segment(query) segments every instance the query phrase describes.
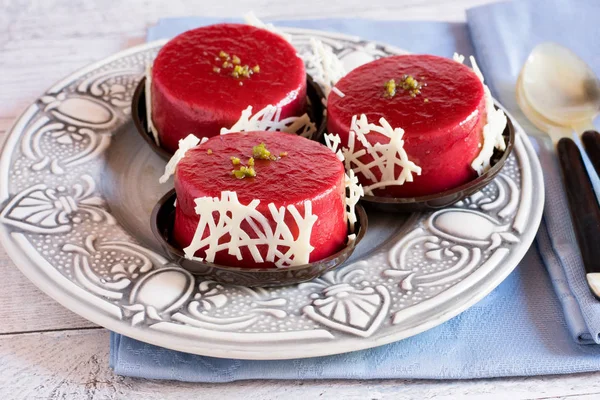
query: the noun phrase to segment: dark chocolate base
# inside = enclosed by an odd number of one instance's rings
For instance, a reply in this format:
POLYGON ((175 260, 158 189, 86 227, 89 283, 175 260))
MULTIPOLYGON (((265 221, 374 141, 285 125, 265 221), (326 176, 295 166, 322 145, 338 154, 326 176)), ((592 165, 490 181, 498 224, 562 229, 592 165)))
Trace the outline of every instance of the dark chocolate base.
POLYGON ((186 258, 183 251, 173 244, 172 235, 175 209, 174 204, 176 197, 174 188, 163 196, 154 208, 151 217, 151 227, 155 236, 168 256, 183 268, 196 275, 212 279, 221 283, 254 287, 258 286, 269 287, 290 285, 313 280, 319 276, 342 265, 351 255, 366 233, 368 224, 366 212, 359 204, 356 208, 357 220, 355 227, 356 240, 336 253, 324 259, 304 265, 281 268, 246 268, 230 267, 197 260, 186 258))

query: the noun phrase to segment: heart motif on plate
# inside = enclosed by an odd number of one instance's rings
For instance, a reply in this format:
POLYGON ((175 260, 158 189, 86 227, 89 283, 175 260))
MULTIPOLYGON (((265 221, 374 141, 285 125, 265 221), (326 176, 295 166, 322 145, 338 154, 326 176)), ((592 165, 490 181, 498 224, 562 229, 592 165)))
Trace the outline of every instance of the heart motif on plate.
POLYGON ((322 289, 320 293, 312 293, 310 298, 314 299, 311 304, 303 308, 304 314, 315 321, 334 329, 363 337, 368 337, 376 331, 386 317, 390 306, 390 294, 386 287, 382 285, 370 286, 365 282, 359 284, 361 288, 356 287, 352 282, 358 277, 365 274, 364 270, 357 268, 361 266, 366 266, 366 262, 359 262, 337 271, 332 271, 308 283, 301 284, 300 288, 318 288, 322 289))

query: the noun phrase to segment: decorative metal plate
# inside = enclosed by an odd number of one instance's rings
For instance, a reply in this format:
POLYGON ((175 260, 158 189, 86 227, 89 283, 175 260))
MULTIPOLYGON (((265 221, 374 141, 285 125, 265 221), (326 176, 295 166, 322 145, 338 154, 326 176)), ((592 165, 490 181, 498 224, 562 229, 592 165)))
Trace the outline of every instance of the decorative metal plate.
MULTIPOLYGON (((426 214, 401 215, 369 212, 370 230, 347 265, 306 284, 270 289, 252 289, 196 279, 164 257, 149 228, 149 218, 153 205, 171 186, 157 184, 165 163, 136 135, 130 116, 130 99, 144 68, 163 43, 156 42, 124 51, 82 70, 57 83, 25 111, 8 135, 0 160, 0 240, 20 270, 50 296, 78 314, 109 329, 149 343, 196 354, 249 359, 279 359, 321 356, 373 347, 411 336, 444 322, 483 298, 512 271, 532 243, 541 217, 543 205, 543 181, 539 163, 522 129, 517 125, 516 147, 500 175, 481 191, 453 207, 426 214)), ((334 49, 349 69, 380 56, 401 53, 399 49, 338 34, 290 29, 299 51, 306 47, 309 37, 317 36, 334 49)))

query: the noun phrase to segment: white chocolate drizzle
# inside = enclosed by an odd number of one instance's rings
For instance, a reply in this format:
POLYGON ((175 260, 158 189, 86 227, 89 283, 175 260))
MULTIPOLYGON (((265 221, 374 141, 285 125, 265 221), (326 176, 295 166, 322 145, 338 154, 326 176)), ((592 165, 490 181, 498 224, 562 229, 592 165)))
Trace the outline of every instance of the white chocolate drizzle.
POLYGON ((364 193, 372 196, 374 189, 395 185, 402 185, 406 182, 413 182, 413 173, 421 175, 421 167, 410 161, 404 147, 403 132, 402 128, 393 128, 384 118, 380 118, 378 125, 369 122, 364 114, 359 117, 353 115, 347 146, 340 148, 341 140, 338 134, 325 134, 326 145, 341 159, 343 157, 346 170, 361 174, 373 183, 364 187, 364 193), (389 138, 389 143, 383 144, 378 142, 373 145, 367 140, 367 135, 371 132, 377 132, 389 138), (373 161, 364 164, 359 158, 367 154, 372 157, 373 161), (380 170, 381 178, 378 181, 372 169, 380 170), (355 151, 356 141, 360 142, 364 148, 355 151), (400 174, 396 176, 395 169, 396 165, 402 167, 400 174))
POLYGON ((341 90, 334 86, 332 89, 332 93, 333 92, 338 95, 338 96, 342 98, 346 96, 345 95, 341 90))
POLYGON ((323 90, 326 98, 327 98, 332 90, 341 97, 345 97, 343 93, 335 88, 335 85, 346 73, 345 69, 342 62, 333 52, 330 47, 325 46, 322 41, 314 38, 310 38, 310 46, 311 50, 302 56, 307 66, 307 72, 313 79, 323 90))
POLYGON ((275 221, 275 229, 272 228, 268 218, 256 209, 261 201, 256 199, 246 205, 240 203, 235 192, 223 191, 220 198, 204 197, 195 199, 195 210, 199 217, 199 222, 193 238, 189 246, 184 249, 186 258, 204 260, 208 262, 214 262, 216 252, 224 251, 242 261, 241 248, 247 247, 255 263, 272 262, 279 268, 309 263, 309 256, 314 248, 309 244, 313 226, 318 217, 312 214, 312 201, 304 201, 304 215, 303 217, 294 205, 278 208, 272 203, 268 204, 270 219, 275 221), (284 220, 287 212, 292 216, 298 229, 298 236, 294 238, 291 230, 284 220), (252 236, 241 228, 243 222, 247 222, 252 230, 252 236), (267 245, 267 253, 264 259, 257 247, 267 245), (194 257, 195 253, 202 248, 206 257, 194 257), (229 241, 219 243, 226 234, 230 237, 229 241), (202 238, 207 230, 209 235, 202 238))
MULTIPOLYGON (((480 175, 490 168, 490 161, 495 147, 503 152, 506 148, 506 144, 502 135, 505 129, 507 122, 506 116, 502 110, 495 108, 494 101, 488 86, 484 84, 484 78, 476 62, 475 58, 471 55, 470 60, 474 72, 483 84, 486 114, 487 121, 483 128, 483 135, 484 141, 478 156, 471 162, 471 167, 480 175)), ((463 63, 465 57, 454 52, 453 59, 458 62, 463 63)))
POLYGON ((355 223, 357 222, 356 209, 356 205, 360 199, 360 198, 364 196, 364 191, 362 186, 355 175, 353 170, 349 170, 347 174, 345 174, 345 185, 347 193, 345 200, 347 217, 348 217, 349 228, 351 232, 355 232, 355 223))
POLYGON ((148 64, 146 68, 145 77, 146 77, 145 84, 145 102, 146 110, 147 126, 153 136, 155 143, 160 147, 158 132, 153 122, 152 117, 152 99, 151 95, 152 73, 152 65, 148 64))
POLYGON ((168 181, 169 177, 175 173, 176 167, 179 162, 183 159, 187 151, 195 147, 199 144, 206 142, 209 138, 203 137, 201 141, 194 134, 190 134, 185 138, 179 140, 179 147, 167 164, 166 164, 164 173, 159 179, 159 183, 164 183, 168 181))
POLYGON ((241 114, 240 119, 230 128, 221 127, 220 134, 223 135, 234 132, 249 131, 278 131, 290 133, 295 133, 299 135, 310 139, 317 129, 315 124, 311 122, 309 117, 306 113, 299 117, 294 116, 281 119, 281 108, 269 105, 252 116, 252 106, 248 106, 241 114))
POLYGON ((244 15, 244 19, 247 24, 259 28, 267 30, 282 37, 287 41, 291 43, 292 38, 290 34, 285 33, 270 23, 265 23, 256 16, 253 11, 251 11, 244 15))
POLYGON ((345 159, 341 149, 339 147, 341 143, 341 138, 336 134, 329 134, 325 133, 324 136, 326 146, 332 150, 335 154, 338 159, 342 162, 345 162, 345 159))

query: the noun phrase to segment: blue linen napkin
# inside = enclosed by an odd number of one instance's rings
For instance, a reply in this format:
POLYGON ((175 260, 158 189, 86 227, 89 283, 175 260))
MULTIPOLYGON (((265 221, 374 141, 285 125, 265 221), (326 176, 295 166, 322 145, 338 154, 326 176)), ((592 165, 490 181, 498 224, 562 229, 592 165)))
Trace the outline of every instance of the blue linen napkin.
MULTIPOLYGON (((568 230, 570 222, 555 160, 542 141, 535 141, 547 176, 547 198, 554 199, 546 207, 545 223, 539 233, 536 246, 532 247, 518 268, 486 298, 450 321, 414 337, 377 348, 332 356, 293 360, 259 361, 224 359, 192 355, 161 348, 112 333, 110 363, 116 374, 139 377, 199 382, 223 382, 248 379, 366 379, 399 378, 455 379, 569 373, 600 370, 600 346, 581 346, 573 337, 582 342, 597 340, 598 331, 577 301, 582 296, 581 289, 576 296, 568 283, 565 266, 575 270, 578 256, 572 232, 568 230), (565 321, 563 310, 570 315, 565 321)), ((410 51, 450 56, 455 50, 465 54, 473 53, 466 24, 326 19, 311 21, 278 21, 277 25, 337 31, 392 44, 410 51)), ((504 39, 506 31, 532 33, 560 14, 560 8, 543 13, 528 1, 526 8, 521 2, 518 6, 522 13, 537 13, 525 26, 511 16, 517 6, 510 4, 497 5, 493 13, 483 7, 469 13, 469 28, 474 37, 475 49, 489 84, 494 90, 504 78, 507 85, 513 77, 502 75, 489 66, 500 60, 513 59, 513 50, 527 54, 530 48, 520 50, 521 42, 515 41, 504 47, 482 33, 488 28, 504 39)), ((207 18, 162 19, 157 26, 149 30, 148 40, 172 36, 192 27, 217 22, 207 18)), ((515 112, 513 98, 500 95, 504 105, 515 112)), ((517 73, 519 65, 511 70, 517 73)))

